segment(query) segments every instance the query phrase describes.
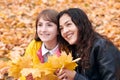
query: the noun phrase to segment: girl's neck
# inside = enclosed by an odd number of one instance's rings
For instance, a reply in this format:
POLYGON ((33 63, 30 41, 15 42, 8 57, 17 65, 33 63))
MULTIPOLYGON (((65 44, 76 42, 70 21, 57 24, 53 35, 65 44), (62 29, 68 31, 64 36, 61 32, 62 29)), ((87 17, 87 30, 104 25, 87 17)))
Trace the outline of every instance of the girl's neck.
POLYGON ((58 42, 56 41, 52 41, 50 42, 44 43, 46 49, 51 50, 55 48, 57 46, 58 42))

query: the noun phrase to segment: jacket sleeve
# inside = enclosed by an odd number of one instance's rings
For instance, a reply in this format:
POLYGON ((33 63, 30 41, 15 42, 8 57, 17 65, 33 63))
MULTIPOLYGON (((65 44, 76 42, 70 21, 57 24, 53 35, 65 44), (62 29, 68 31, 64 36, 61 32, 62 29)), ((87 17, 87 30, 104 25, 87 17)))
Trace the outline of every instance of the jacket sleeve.
POLYGON ((76 73, 74 80, 90 80, 80 74, 78 73, 76 73))
MULTIPOLYGON (((120 51, 110 42, 105 41, 100 41, 102 42, 98 42, 96 45, 98 52, 97 50, 97 54, 96 58, 97 56, 96 60, 97 58, 98 67, 99 75, 101 78, 101 80, 119 80, 120 78, 120 61, 119 63, 120 59, 120 51)), ((74 80, 91 80, 93 79, 89 79, 89 78, 82 75, 78 73, 76 73, 74 80)), ((94 46, 94 50, 96 49, 94 46)))

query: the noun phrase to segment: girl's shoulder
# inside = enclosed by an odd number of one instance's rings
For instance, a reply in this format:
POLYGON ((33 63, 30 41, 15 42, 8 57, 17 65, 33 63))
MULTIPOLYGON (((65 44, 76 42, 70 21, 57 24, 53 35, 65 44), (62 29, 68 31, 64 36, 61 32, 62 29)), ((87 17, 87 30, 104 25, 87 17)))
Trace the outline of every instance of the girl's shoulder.
POLYGON ((37 41, 34 39, 28 44, 31 45, 39 45, 43 43, 41 41, 37 41))
POLYGON ((29 44, 28 47, 33 48, 39 49, 41 47, 42 43, 41 41, 37 41, 33 39, 29 44))
POLYGON ((26 49, 25 54, 36 53, 36 50, 37 52, 40 47, 41 47, 42 43, 41 41, 37 41, 33 39, 28 45, 26 49))

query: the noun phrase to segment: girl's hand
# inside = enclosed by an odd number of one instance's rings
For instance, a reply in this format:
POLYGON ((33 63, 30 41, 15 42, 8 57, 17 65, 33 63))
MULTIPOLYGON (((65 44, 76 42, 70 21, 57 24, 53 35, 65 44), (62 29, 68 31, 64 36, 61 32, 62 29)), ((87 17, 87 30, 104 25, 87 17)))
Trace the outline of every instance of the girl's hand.
POLYGON ((34 80, 31 72, 30 75, 29 73, 26 77, 26 80, 34 80))
POLYGON ((62 69, 62 72, 61 70, 57 70, 55 73, 58 77, 60 80, 74 80, 74 79, 76 72, 71 70, 66 69, 62 69))
POLYGON ((0 70, 0 74, 4 75, 5 73, 9 73, 8 72, 9 67, 5 67, 1 69, 0 70))

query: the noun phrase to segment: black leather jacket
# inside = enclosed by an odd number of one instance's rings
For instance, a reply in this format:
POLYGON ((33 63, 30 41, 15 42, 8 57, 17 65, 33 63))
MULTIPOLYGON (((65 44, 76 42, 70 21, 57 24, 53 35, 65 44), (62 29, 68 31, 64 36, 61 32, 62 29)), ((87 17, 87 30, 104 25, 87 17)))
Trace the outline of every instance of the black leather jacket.
POLYGON ((110 42, 109 42, 102 38, 100 38, 96 40, 93 47, 92 48, 90 55, 90 61, 91 67, 89 69, 85 70, 82 72, 79 71, 80 67, 79 65, 76 69, 77 74, 76 72, 76 74, 74 80, 120 80, 120 51, 110 42))

